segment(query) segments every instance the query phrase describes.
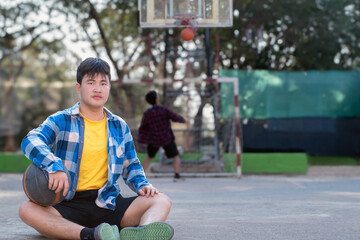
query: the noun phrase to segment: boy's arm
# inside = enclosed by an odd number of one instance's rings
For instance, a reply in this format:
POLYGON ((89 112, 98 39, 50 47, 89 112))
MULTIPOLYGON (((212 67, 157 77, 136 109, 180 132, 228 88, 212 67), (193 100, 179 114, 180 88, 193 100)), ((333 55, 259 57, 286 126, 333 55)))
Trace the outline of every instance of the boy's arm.
POLYGON ((173 121, 176 122, 185 123, 186 121, 183 117, 179 115, 167 108, 166 109, 168 113, 168 117, 173 121))
POLYGON ((56 147, 54 144, 57 137, 59 133, 59 129, 54 118, 49 116, 38 128, 34 129, 27 134, 22 141, 21 148, 24 153, 26 157, 33 161, 33 163, 42 169, 50 173, 53 173, 57 171, 64 171, 61 159, 55 156, 52 150, 56 147))
POLYGON ((140 189, 146 186, 150 185, 147 179, 146 179, 144 171, 135 151, 135 146, 129 129, 127 125, 126 124, 125 134, 124 132, 125 150, 125 161, 129 161, 123 172, 123 178, 125 182, 134 192, 138 193, 140 189))

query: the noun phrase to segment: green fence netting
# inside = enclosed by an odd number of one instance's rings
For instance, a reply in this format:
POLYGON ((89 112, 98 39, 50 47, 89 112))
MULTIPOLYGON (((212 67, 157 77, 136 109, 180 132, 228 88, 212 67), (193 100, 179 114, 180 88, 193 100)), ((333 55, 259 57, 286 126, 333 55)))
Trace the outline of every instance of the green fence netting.
MULTIPOLYGON (((241 118, 252 118, 256 119, 279 118, 310 117, 349 117, 360 116, 360 71, 301 71, 297 72, 277 71, 256 70, 252 71, 230 70, 221 70, 221 77, 237 77, 239 82, 239 102, 241 118)), ((233 118, 234 114, 233 103, 234 99, 232 83, 222 83, 220 88, 221 104, 221 118, 233 118)))

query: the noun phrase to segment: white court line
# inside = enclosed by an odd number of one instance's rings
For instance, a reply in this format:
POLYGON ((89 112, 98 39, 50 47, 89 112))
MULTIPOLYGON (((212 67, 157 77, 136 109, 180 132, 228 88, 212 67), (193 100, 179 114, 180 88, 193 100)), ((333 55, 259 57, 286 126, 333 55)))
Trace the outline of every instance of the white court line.
POLYGON ((289 179, 286 179, 286 181, 296 186, 301 189, 305 189, 306 187, 303 185, 293 181, 289 179))

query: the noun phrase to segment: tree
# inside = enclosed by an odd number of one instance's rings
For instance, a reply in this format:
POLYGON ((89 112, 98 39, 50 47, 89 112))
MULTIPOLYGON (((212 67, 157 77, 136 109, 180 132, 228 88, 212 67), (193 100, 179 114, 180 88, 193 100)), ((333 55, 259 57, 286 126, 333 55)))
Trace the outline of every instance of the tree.
POLYGON ((19 76, 23 74, 24 70, 29 63, 29 57, 25 54, 35 45, 40 43, 41 37, 51 32, 58 30, 59 26, 51 21, 51 17, 53 13, 53 6, 48 3, 34 3, 30 1, 18 2, 6 1, 2 1, 0 5, 0 26, 2 38, 0 38, 1 53, 0 58, 1 70, 1 75, 4 80, 1 84, 4 90, 0 107, 1 111, 0 117, 3 123, 3 128, 6 134, 5 151, 15 151, 14 136, 18 131, 19 127, 18 120, 21 116, 23 104, 19 103, 19 96, 15 95, 14 88, 19 80, 19 76), (37 17, 42 14, 46 15, 49 17, 44 20, 37 17))
POLYGON ((234 1, 234 27, 230 29, 216 29, 216 34, 220 35, 222 44, 220 52, 221 60, 221 67, 225 69, 258 69, 281 70, 311 70, 315 69, 322 70, 338 69, 344 70, 357 69, 359 65, 359 54, 360 48, 358 44, 360 36, 360 11, 360 0, 323 0, 319 1, 309 0, 284 1, 280 0, 265 1, 261 0, 255 1, 234 1))

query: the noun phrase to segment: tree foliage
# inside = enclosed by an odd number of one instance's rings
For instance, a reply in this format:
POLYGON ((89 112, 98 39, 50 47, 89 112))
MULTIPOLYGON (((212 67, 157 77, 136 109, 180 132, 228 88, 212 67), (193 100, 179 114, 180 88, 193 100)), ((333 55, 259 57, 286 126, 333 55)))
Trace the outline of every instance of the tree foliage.
POLYGON ((356 0, 303 0, 285 1, 281 0, 257 1, 249 0, 245 1, 234 1, 234 25, 232 29, 215 29, 216 33, 221 37, 221 67, 229 69, 258 69, 281 70, 324 70, 337 69, 342 70, 357 69, 359 65, 359 55, 360 47, 358 43, 360 38, 360 1, 356 0))

